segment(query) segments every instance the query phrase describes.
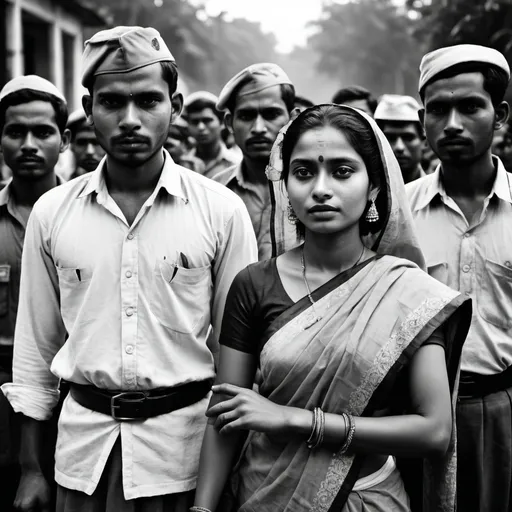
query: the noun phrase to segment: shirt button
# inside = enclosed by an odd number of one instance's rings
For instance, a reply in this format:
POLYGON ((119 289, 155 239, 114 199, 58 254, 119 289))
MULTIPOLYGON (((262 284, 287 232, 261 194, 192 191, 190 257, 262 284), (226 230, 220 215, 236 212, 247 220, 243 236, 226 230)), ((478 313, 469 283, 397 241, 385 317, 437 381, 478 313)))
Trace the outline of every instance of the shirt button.
POLYGON ((510 261, 506 261, 505 264, 505 266, 510 267, 512 266, 512 263, 510 261))
POLYGON ((131 278, 132 276, 132 272, 128 270, 129 271, 126 271, 125 275, 127 278, 131 278))
POLYGON ((126 315, 130 317, 131 316, 134 314, 134 311, 132 307, 128 307, 126 310, 126 315))
POLYGON ((132 240, 134 237, 135 236, 131 233, 129 233, 127 237, 129 239, 127 240, 132 240))
POLYGON ((464 265, 462 269, 464 273, 465 272, 466 273, 470 271, 471 267, 468 265, 464 265))
POLYGON ((470 236, 470 234, 469 233, 465 233, 464 236, 464 238, 469 238, 470 236))
POLYGON ((125 352, 128 354, 133 354, 134 351, 134 347, 131 345, 127 345, 125 349, 125 352))

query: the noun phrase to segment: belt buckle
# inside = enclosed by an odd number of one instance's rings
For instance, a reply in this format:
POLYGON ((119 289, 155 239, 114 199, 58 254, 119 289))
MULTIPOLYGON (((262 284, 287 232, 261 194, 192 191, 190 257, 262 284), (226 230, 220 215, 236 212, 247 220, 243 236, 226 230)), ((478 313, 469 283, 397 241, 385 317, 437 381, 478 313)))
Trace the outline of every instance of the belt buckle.
POLYGON ((133 402, 138 400, 141 404, 147 397, 146 392, 140 391, 125 391, 111 397, 111 405, 110 403, 111 417, 118 421, 135 421, 145 419, 143 418, 133 418, 118 416, 115 410, 122 407, 122 405, 115 402, 118 400, 127 399, 133 402))

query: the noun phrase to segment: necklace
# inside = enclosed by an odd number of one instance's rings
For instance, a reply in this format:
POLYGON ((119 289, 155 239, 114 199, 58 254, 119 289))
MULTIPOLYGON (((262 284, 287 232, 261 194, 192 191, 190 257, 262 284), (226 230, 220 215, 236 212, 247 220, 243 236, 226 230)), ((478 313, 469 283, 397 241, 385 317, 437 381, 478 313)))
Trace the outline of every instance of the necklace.
MULTIPOLYGON (((302 276, 307 290, 307 294, 315 315, 316 317, 316 312, 314 308, 315 302, 312 296, 311 290, 306 276, 306 265, 304 255, 304 244, 301 251, 301 258, 302 276)), ((358 265, 362 259, 366 249, 364 245, 362 251, 359 257, 355 263, 350 267, 347 270, 351 269, 358 265)), ((315 321, 321 320, 321 317, 317 317, 315 321)))

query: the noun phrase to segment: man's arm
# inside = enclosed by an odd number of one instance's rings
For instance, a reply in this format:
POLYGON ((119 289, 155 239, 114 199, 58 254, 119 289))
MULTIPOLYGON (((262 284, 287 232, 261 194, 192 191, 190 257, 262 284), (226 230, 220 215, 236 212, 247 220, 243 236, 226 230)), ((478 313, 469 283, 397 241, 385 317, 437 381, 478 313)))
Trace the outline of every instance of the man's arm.
POLYGON ((48 231, 34 209, 27 226, 23 252, 19 306, 14 340, 13 383, 3 384, 2 390, 16 412, 22 413, 20 459, 22 473, 14 507, 22 511, 37 510, 50 511, 50 488, 43 475, 43 434, 53 410, 58 401, 58 378, 51 373, 50 368, 53 358, 64 342, 65 338, 65 331, 60 312, 60 297, 57 273, 51 255, 48 231))
POLYGON ((213 271, 214 285, 214 292, 212 314, 212 322, 215 338, 219 339, 226 297, 233 280, 238 273, 248 265, 258 260, 258 249, 253 226, 245 206, 241 200, 225 227, 222 240, 216 257, 213 271))

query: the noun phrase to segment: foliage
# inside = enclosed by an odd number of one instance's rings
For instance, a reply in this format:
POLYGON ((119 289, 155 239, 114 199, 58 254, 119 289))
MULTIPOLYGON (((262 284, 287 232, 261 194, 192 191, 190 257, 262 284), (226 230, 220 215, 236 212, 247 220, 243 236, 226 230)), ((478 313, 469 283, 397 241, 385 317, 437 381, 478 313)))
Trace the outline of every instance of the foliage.
POLYGON ((356 83, 367 87, 378 94, 391 91, 402 93, 414 94, 417 82, 417 69, 422 50, 421 46, 413 39, 412 32, 414 21, 405 10, 392 0, 349 0, 342 3, 325 3, 323 18, 311 25, 317 30, 309 41, 319 56, 318 69, 322 72, 343 80, 343 84, 356 83))
POLYGON ((429 49, 433 49, 452 44, 469 43, 491 46, 503 52, 508 59, 512 59, 512 2, 508 0, 484 0, 477 2, 469 2, 465 0, 407 0, 407 7, 417 13, 419 17, 419 21, 416 27, 415 36, 419 39, 425 41, 429 49))

